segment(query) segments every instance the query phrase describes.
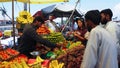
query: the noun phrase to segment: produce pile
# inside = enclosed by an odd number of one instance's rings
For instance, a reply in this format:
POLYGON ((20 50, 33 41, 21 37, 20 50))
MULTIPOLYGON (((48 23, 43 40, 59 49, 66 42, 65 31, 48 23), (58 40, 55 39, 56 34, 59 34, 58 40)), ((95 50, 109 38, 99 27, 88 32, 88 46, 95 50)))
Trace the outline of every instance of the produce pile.
POLYGON ((56 60, 53 60, 49 61, 51 60, 46 60, 42 59, 38 56, 37 55, 36 59, 27 59, 27 61, 24 59, 23 58, 27 58, 23 55, 19 56, 22 58, 20 59, 19 60, 21 62, 16 61, 18 60, 15 61, 6 61, 0 62, 0 68, 63 68, 64 63, 60 63, 56 60))
POLYGON ((82 45, 80 41, 75 42, 69 41, 64 41, 66 42, 62 42, 64 43, 62 44, 66 46, 59 49, 59 48, 54 49, 54 51, 50 51, 45 55, 51 59, 55 59, 58 60, 59 63, 64 63, 63 68, 79 68, 81 63, 84 51, 85 47, 84 48, 83 43, 82 45))
POLYGON ((27 56, 23 55, 24 54, 19 54, 19 52, 13 49, 9 48, 5 49, 2 49, 0 52, 0 68, 26 68, 26 63, 28 60, 27 56), (22 66, 24 67, 21 67, 22 66))
POLYGON ((28 59, 27 56, 26 56, 23 54, 19 54, 19 52, 13 49, 9 48, 5 49, 1 49, 0 52, 0 68, 62 68, 64 64, 65 63, 60 63, 56 60, 51 60, 47 59, 45 60, 43 59, 39 56, 37 56, 35 60, 35 58, 32 58, 28 59))
POLYGON ((48 35, 43 36, 43 38, 44 38, 48 40, 53 43, 59 43, 65 41, 65 39, 62 34, 63 33, 57 32, 53 32, 55 33, 51 33, 48 35))
POLYGON ((45 25, 41 25, 36 31, 39 35, 44 34, 49 34, 50 32, 50 31, 45 25))
POLYGON ((8 60, 14 57, 15 55, 16 57, 19 53, 19 52, 10 48, 6 48, 8 49, 2 50, 0 52, 0 60, 3 61, 8 60))
POLYGON ((11 61, 7 62, 9 61, 4 61, 0 63, 0 68, 29 68, 25 61, 26 60, 21 60, 21 62, 20 63, 16 61, 17 62, 9 62, 11 61))
POLYGON ((60 62, 63 62, 64 64, 64 68, 79 68, 82 60, 85 47, 81 45, 77 45, 79 46, 76 46, 72 48, 67 50, 66 53, 67 54, 60 55, 58 58, 57 56, 57 60, 60 62))

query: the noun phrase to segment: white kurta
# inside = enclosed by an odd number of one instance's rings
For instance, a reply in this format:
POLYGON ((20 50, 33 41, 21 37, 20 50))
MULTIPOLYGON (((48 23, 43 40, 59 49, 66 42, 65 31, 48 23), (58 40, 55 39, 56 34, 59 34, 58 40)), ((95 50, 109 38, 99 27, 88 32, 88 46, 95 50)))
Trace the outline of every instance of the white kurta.
MULTIPOLYGON (((116 42, 118 47, 118 55, 120 55, 120 38, 119 40, 120 32, 120 27, 117 26, 120 25, 115 22, 111 21, 110 21, 106 24, 105 28, 108 32, 109 30, 109 32, 116 42)), ((119 56, 119 58, 120 58, 120 57, 119 56)))
POLYGON ((118 68, 117 57, 117 47, 115 45, 117 44, 112 39, 109 33, 105 29, 100 26, 96 26, 90 33, 90 35, 88 41, 87 46, 85 50, 84 56, 83 57, 83 61, 81 65, 81 68, 118 68))
POLYGON ((108 32, 109 30, 109 32, 116 41, 117 43, 118 41, 117 36, 116 32, 117 34, 117 23, 112 21, 109 21, 105 26, 105 28, 108 32))

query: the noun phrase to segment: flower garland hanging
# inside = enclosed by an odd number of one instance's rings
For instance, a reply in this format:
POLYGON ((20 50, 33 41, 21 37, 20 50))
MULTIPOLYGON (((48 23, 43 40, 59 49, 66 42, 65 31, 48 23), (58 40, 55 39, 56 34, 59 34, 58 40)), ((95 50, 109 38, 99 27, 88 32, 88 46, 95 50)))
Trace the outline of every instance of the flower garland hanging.
POLYGON ((28 24, 33 22, 33 18, 29 12, 25 11, 21 11, 20 13, 19 11, 19 15, 16 19, 17 22, 21 24, 28 24))

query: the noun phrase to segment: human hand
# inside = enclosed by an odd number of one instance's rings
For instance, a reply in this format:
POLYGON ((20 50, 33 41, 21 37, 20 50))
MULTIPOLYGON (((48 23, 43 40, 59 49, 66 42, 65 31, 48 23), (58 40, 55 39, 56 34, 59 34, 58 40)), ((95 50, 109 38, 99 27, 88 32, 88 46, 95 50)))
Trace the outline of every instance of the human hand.
POLYGON ((72 33, 75 35, 73 36, 78 36, 77 32, 72 33))

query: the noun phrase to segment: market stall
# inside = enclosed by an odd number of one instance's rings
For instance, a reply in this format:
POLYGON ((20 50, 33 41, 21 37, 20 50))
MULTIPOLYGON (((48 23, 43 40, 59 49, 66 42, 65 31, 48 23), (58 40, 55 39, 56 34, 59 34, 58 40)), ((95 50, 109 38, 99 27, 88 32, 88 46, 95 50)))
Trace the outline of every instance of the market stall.
POLYGON ((77 68, 81 63, 82 57, 84 52, 84 48, 85 48, 81 42, 82 41, 73 42, 75 41, 70 41, 65 39, 61 32, 50 32, 50 30, 44 26, 40 26, 36 32, 45 39, 46 39, 53 43, 62 45, 62 47, 58 48, 54 48, 56 49, 52 50, 49 48, 48 48, 41 44, 36 45, 36 50, 32 52, 29 53, 34 56, 32 57, 34 58, 29 58, 26 56, 13 49, 9 48, 4 48, 0 50, 0 55, 1 53, 0 60, 1 58, 0 62, 1 62, 0 64, 1 68, 3 67, 4 68, 13 68, 17 67, 18 68, 18 67, 25 68, 34 68, 34 67, 38 68, 42 67, 49 68, 47 67, 52 68, 68 68, 72 67, 71 68, 76 66, 77 68), (75 64, 72 64, 73 63, 75 64))
MULTIPOLYGON (((0 47, 0 68, 42 68, 40 67, 45 68, 70 68, 70 67, 72 68, 77 64, 76 68, 77 67, 80 65, 82 58, 82 56, 84 52, 85 47, 84 46, 81 42, 82 41, 78 41, 76 42, 70 41, 65 39, 61 32, 58 32, 54 33, 50 32, 50 30, 43 26, 39 28, 36 32, 45 39, 46 39, 53 43, 61 45, 61 47, 60 48, 56 48, 53 50, 52 50, 41 45, 42 44, 38 44, 38 48, 36 45, 36 51, 29 53, 34 56, 32 57, 34 58, 29 58, 26 56, 22 54, 20 54, 20 52, 11 48, 6 47, 4 48, 5 47, 0 47), (40 55, 43 55, 44 53, 44 60, 43 57, 40 55), (40 45, 40 48, 39 46, 40 45), (39 52, 41 53, 38 53, 39 52), (72 58, 74 59, 71 59, 72 58), (72 64, 73 63, 75 64, 72 64)), ((19 17, 17 19, 18 22, 17 27, 19 29, 23 29, 25 24, 29 24, 32 23, 33 18, 31 16, 28 12, 25 11, 26 12, 22 11, 24 12, 21 12, 19 17)), ((15 28, 13 24, 13 29, 15 28)), ((13 17, 14 19, 14 15, 13 13, 13 17)), ((14 7, 13 10, 14 12, 14 7)), ((15 36, 14 39, 15 41, 15 36)), ((13 23, 14 25, 14 22, 13 23)))

